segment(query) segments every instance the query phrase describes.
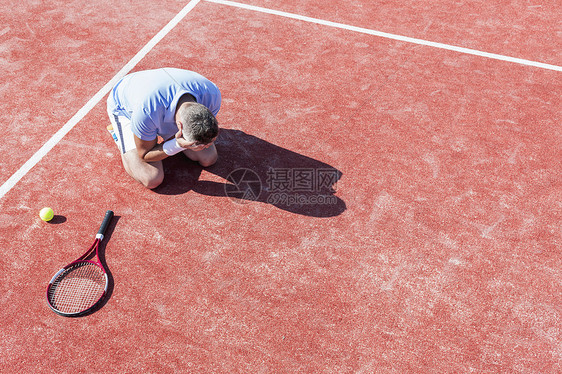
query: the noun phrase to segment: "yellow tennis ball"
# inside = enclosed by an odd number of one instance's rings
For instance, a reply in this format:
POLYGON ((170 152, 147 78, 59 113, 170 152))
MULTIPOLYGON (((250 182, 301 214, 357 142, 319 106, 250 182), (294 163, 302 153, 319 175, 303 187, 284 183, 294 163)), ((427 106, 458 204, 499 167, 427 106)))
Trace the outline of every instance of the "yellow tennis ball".
POLYGON ((54 212, 51 208, 47 207, 46 207, 42 209, 41 210, 39 214, 40 218, 44 221, 50 221, 54 216, 54 212))

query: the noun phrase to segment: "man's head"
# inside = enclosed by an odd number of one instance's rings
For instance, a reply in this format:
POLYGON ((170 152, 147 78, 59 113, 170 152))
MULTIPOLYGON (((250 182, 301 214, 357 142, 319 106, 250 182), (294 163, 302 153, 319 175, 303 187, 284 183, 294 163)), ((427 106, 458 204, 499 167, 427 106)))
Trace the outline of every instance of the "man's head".
POLYGON ((218 122, 210 110, 203 105, 193 102, 187 102, 181 104, 176 113, 176 121, 180 122, 182 126, 182 133, 184 138, 188 141, 192 141, 199 145, 203 145, 211 143, 217 136, 219 131, 218 122))

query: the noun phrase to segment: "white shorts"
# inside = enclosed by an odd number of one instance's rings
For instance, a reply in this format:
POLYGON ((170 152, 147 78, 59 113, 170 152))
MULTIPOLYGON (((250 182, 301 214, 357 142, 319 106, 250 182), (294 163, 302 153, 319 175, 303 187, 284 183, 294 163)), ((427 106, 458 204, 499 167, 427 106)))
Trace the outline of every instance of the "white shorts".
POLYGON ((112 113, 108 111, 108 115, 112 124, 114 133, 114 139, 121 153, 123 154, 131 150, 136 149, 133 133, 131 129, 131 120, 124 116, 119 116, 112 113))

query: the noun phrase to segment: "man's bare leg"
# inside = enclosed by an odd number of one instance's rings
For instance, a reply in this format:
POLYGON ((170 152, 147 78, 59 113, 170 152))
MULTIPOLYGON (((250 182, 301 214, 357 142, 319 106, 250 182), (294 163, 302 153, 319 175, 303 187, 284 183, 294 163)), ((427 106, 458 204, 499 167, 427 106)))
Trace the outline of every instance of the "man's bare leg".
POLYGON ((183 150, 183 152, 186 156, 192 160, 200 163, 204 167, 208 167, 216 163, 218 158, 218 154, 214 143, 208 146, 208 147, 198 151, 194 151, 190 149, 183 150))
POLYGON ((148 163, 140 159, 136 149, 133 149, 121 155, 123 164, 126 171, 129 175, 149 189, 153 189, 160 185, 164 178, 164 173, 163 166, 161 161, 152 162, 148 163))

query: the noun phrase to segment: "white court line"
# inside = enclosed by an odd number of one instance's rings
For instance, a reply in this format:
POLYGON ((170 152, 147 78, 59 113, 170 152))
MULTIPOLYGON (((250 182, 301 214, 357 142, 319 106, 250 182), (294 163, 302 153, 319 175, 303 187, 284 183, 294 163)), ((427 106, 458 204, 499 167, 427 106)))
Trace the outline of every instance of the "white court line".
POLYGON ((388 33, 348 25, 299 15, 270 9, 261 7, 244 4, 226 0, 203 0, 205 1, 259 12, 322 25, 361 33, 414 44, 428 46, 441 49, 498 60, 545 69, 557 71, 562 71, 562 67, 524 59, 511 57, 492 53, 440 43, 388 33))
POLYGON ((0 187, 0 199, 2 199, 51 149, 61 141, 64 136, 95 107, 117 82, 134 68, 170 31, 201 1, 199 0, 192 0, 163 28, 100 90, 60 129, 0 187))

